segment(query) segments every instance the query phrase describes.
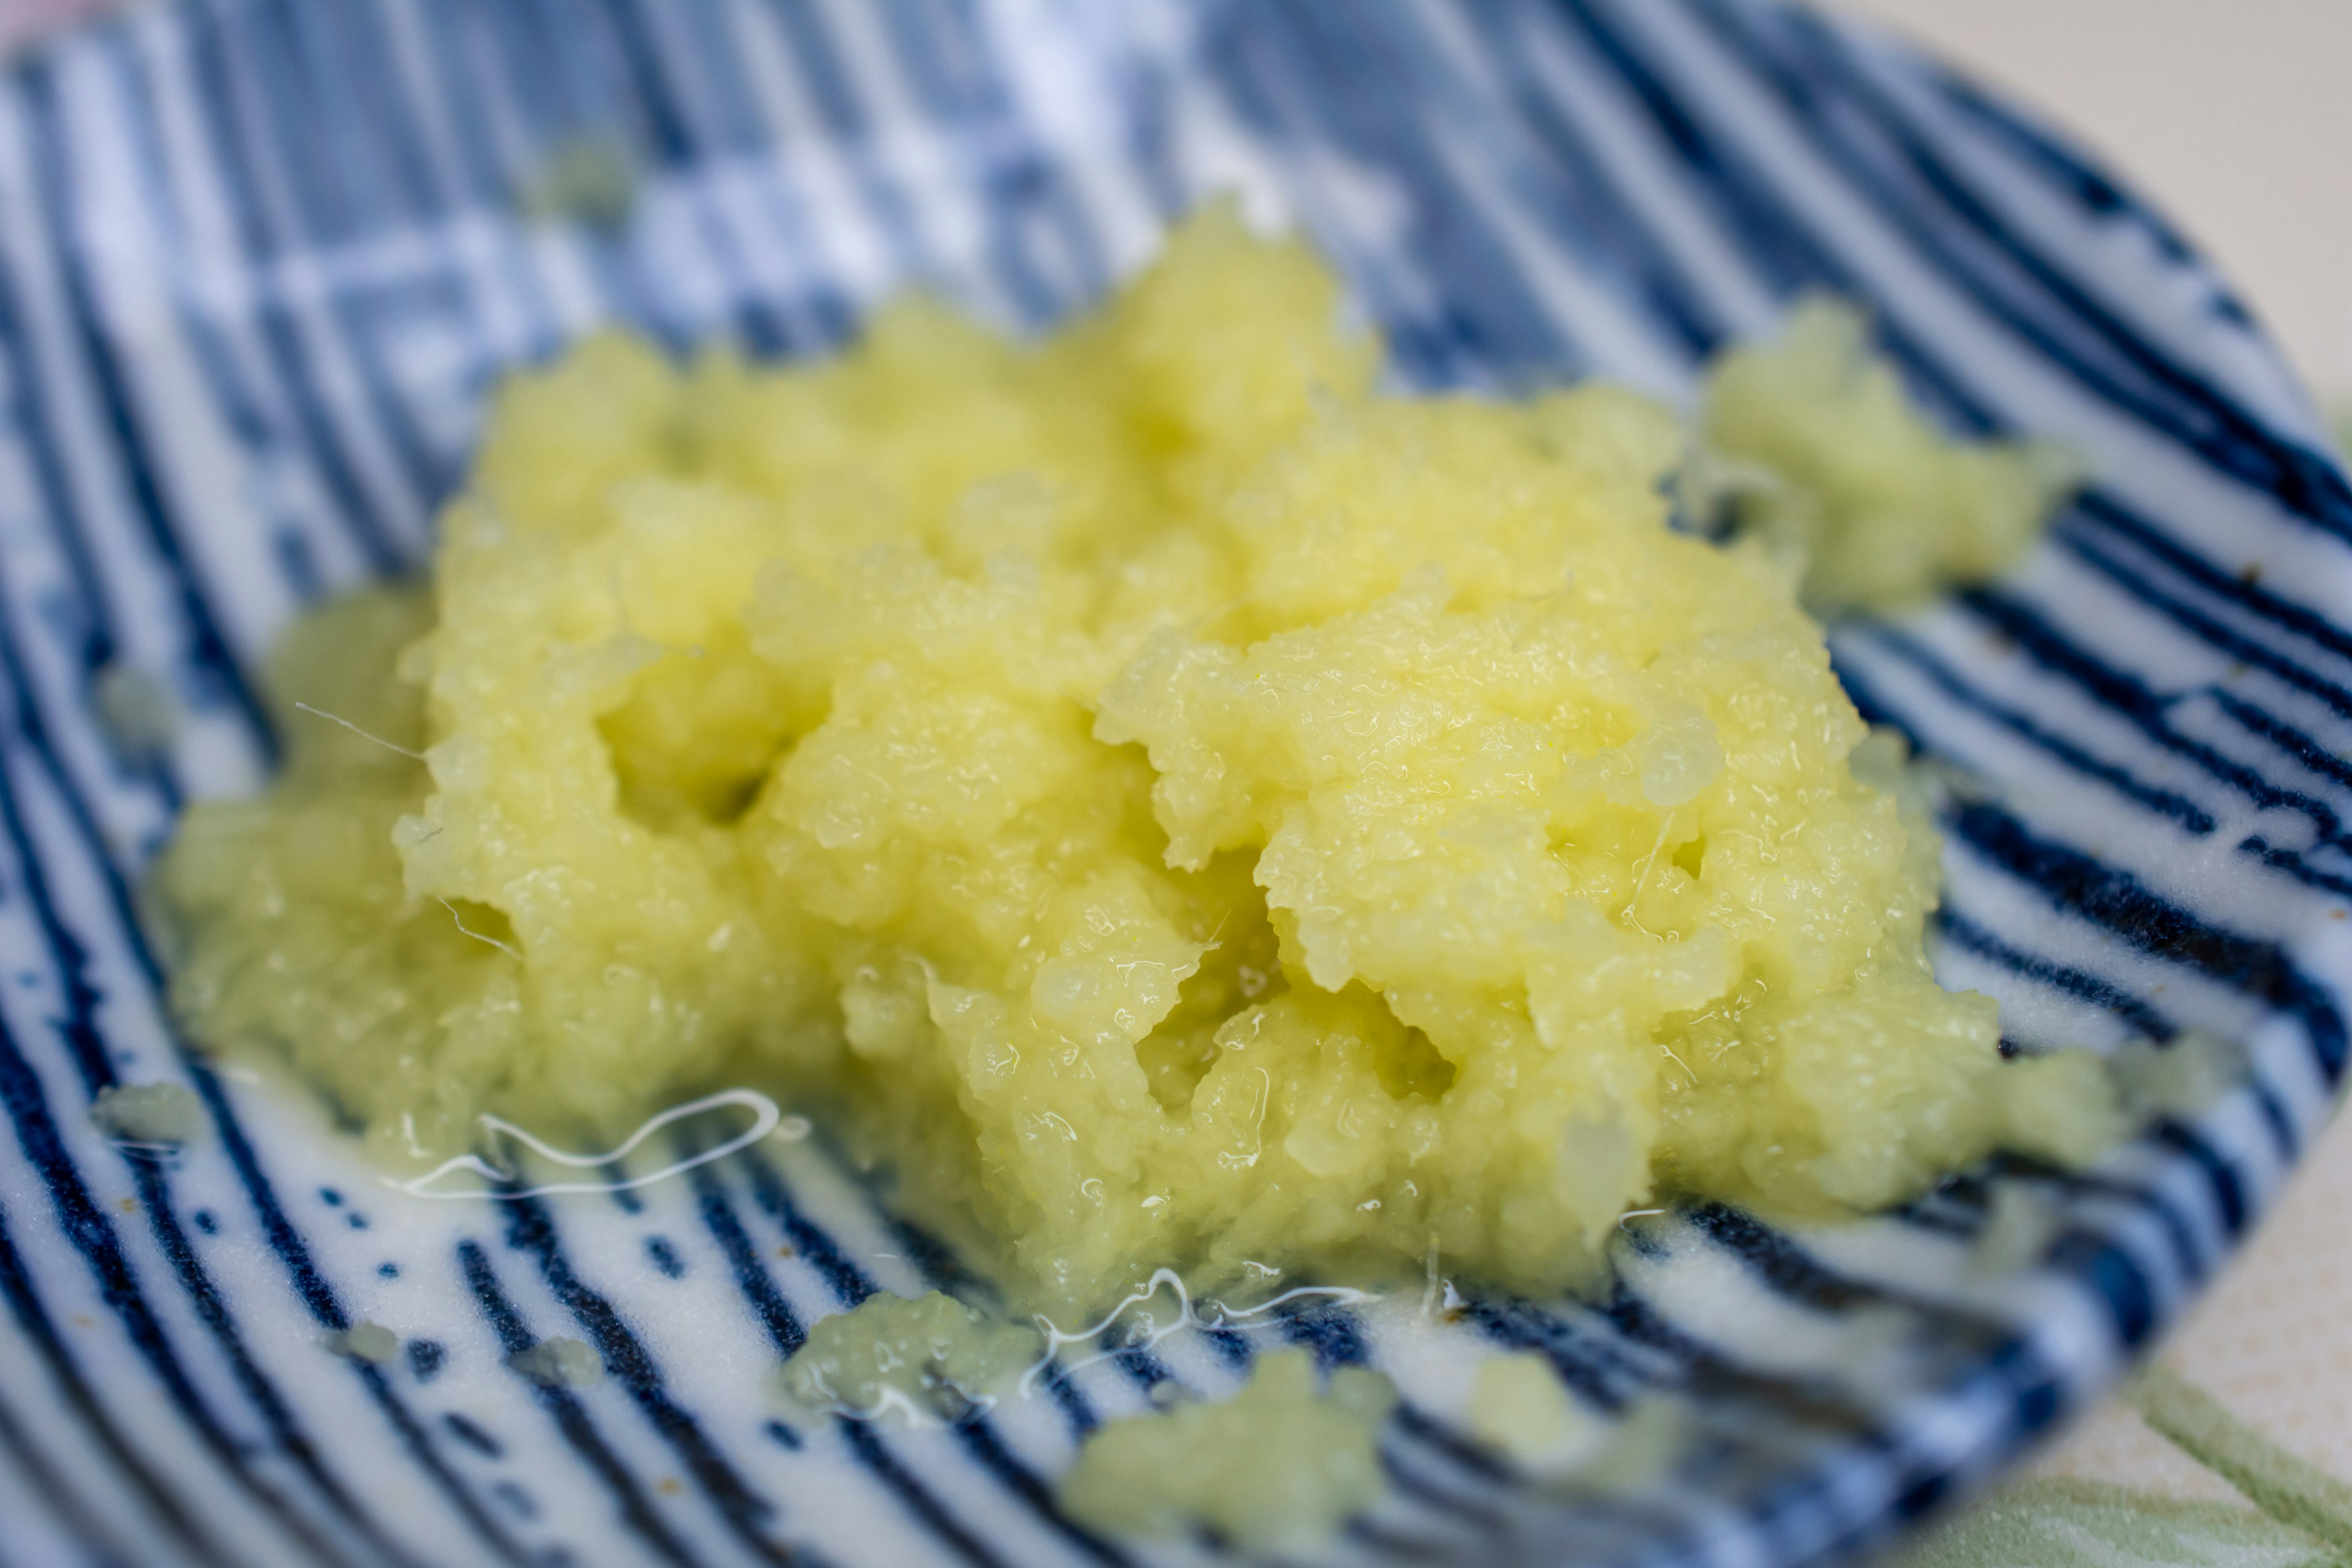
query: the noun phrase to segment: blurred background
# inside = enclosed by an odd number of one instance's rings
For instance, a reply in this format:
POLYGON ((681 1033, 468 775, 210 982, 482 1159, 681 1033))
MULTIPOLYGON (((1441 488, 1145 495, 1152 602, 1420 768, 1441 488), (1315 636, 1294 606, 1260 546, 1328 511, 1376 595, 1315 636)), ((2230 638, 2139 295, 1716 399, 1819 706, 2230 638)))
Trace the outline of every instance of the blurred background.
MULTIPOLYGON (((2225 265, 2324 396, 2338 406, 2352 405, 2352 165, 2343 87, 2352 68, 2352 0, 1815 0, 1820 4, 1874 16, 1932 43, 2052 113, 2153 195, 2225 265)), ((0 0, 0 53, 87 14, 123 0, 0 0)))
POLYGON ((2352 0, 1835 0, 1838 8, 1878 16, 2014 90, 2074 132, 2167 207, 2238 282, 2316 388, 2337 407, 2352 403, 2352 109, 2345 89, 2352 66, 2352 0))

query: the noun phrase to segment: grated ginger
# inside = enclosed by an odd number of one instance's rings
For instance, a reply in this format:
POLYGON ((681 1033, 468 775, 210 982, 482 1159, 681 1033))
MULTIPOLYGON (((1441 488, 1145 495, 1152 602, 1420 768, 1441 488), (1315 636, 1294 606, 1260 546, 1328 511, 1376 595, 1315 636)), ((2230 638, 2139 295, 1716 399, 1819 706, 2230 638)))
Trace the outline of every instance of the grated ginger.
POLYGON ((293 630, 274 666, 289 759, 265 797, 191 807, 159 876, 182 941, 174 999, 200 1039, 285 1053, 398 1159, 467 1147, 480 1112, 604 1138, 709 1085, 754 1082, 794 1096, 891 1168, 912 1215, 994 1238, 1018 1298, 1048 1308, 1091 1309, 1165 1263, 1204 1283, 1319 1269, 1416 1276, 1433 1244, 1461 1278, 1543 1291, 1585 1279, 1622 1211, 1667 1190, 1820 1215, 1898 1201, 2000 1144, 2079 1154, 2113 1132, 2109 1092, 2087 1058, 2002 1062, 1993 1002, 1937 986, 1921 943, 1938 879, 1935 833, 1895 793, 1896 756, 1865 736, 1785 566, 1753 542, 1722 548, 1669 531, 1659 484, 1683 442, 1665 414, 1604 386, 1509 404, 1375 393, 1376 344, 1336 328, 1337 284, 1313 257, 1208 213, 1102 310, 1036 346, 1014 345, 919 299, 884 310, 859 347, 829 363, 758 370, 715 352, 683 371, 627 337, 604 336, 499 392, 468 492, 446 512, 429 590, 362 593, 293 630))

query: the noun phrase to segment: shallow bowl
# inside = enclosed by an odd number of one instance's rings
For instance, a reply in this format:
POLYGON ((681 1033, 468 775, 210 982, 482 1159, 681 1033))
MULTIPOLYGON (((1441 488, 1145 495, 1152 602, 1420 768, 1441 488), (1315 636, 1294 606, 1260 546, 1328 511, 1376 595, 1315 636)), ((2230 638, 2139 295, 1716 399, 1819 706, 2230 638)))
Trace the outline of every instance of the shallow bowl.
POLYGON ((1051 1481, 1089 1424, 1139 1408, 1159 1376, 1216 1394, 1276 1343, 1384 1368, 1406 1397, 1383 1442, 1390 1494, 1315 1561, 1801 1565, 1855 1552, 1990 1477, 2105 1389, 2225 1262, 2328 1114, 2344 1062, 2352 862, 2352 499, 2308 401, 2228 288, 2157 214, 2030 115, 1876 35, 1752 0, 1390 0, 1359 5, 1055 0, 218 0, 138 8, 36 54, 0 80, 0 1563, 463 1567, 477 1563, 1077 1564, 1224 1560, 1206 1540, 1141 1547, 1094 1538, 1055 1513, 1051 1481), (873 1292, 959 1282, 956 1261, 895 1221, 798 1125, 659 1181, 661 1141, 562 1193, 436 1200, 388 1187, 306 1095, 191 1054, 157 1006, 158 955, 134 919, 142 871, 185 797, 252 788, 274 748, 253 684, 257 655, 306 602, 422 560, 496 375, 616 318, 683 346, 724 332, 762 355, 823 352, 878 297, 917 279, 1000 321, 1036 328, 1100 295, 1189 205, 1226 191, 1256 220, 1303 225, 1339 263, 1410 385, 1512 391, 1598 371, 1686 397, 1697 359, 1816 288, 1864 300, 1914 390, 1956 428, 2051 434, 2084 455, 2096 478, 2019 572, 1916 616, 1841 627, 1835 655, 1856 703, 1947 765, 1949 895, 1935 931, 1944 978, 1999 994, 2018 1048, 2214 1037, 2237 1048, 2126 1148, 2083 1174, 2004 1163, 1864 1224, 1791 1232, 1721 1207, 1656 1214, 1626 1227, 1612 1290, 1598 1301, 1292 1300, 1282 1308, 1066 1362, 1054 1393, 954 1429, 778 1422, 772 1369, 813 1320, 873 1292), (1464 1437, 1469 1368, 1504 1347, 1539 1350, 1596 1411, 1664 1392, 1687 1423, 1669 1468, 1617 1492, 1546 1490, 1464 1437), (107 1142, 89 1110, 113 1082, 188 1086, 210 1124, 178 1155, 107 1142), (593 1344, 612 1373, 593 1388, 540 1388, 504 1358, 555 1335, 593 1344), (405 1342, 383 1365, 333 1353, 333 1335, 371 1320, 405 1342))

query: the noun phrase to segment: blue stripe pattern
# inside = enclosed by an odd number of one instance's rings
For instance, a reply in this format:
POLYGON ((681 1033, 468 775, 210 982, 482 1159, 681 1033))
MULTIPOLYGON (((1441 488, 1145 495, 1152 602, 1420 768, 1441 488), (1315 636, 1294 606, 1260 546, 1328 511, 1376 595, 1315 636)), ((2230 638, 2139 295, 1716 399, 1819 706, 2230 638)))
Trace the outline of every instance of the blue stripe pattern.
POLYGON ((2225 283, 2146 205, 2021 112, 1876 36, 1763 0, 1373 0, 1339 19, 1306 0, 176 0, 72 36, 0 77, 0 1564, 1124 1565, 1136 1555, 1059 1516, 1052 1479, 1095 1426, 1147 1409, 1163 1382, 1215 1397, 1280 1344, 1387 1371, 1405 1398, 1382 1443, 1391 1491, 1318 1561, 1814 1564, 1873 1547, 2093 1400, 2227 1258, 2327 1113, 2345 1068, 2352 928, 2352 492, 2304 397, 2225 283), (2245 1046, 2243 1081, 2082 1173, 2007 1158, 1858 1226, 1788 1232, 1717 1206, 1628 1223, 1612 1293, 1598 1301, 1325 1300, 1062 1361, 1028 1397, 947 1430, 785 1419, 772 1376, 814 1321, 879 1290, 986 1292, 950 1249, 890 1216, 822 1141, 761 1146, 629 1194, 428 1205, 386 1191, 299 1091, 205 1061, 172 1033, 134 889, 183 799, 252 786, 275 752, 249 674, 273 632, 323 592, 418 564, 495 375, 615 320, 681 346, 719 334, 769 357, 825 351, 879 295, 917 281, 1025 330, 1098 298, 1184 207, 1231 190, 1255 219, 1300 224, 1344 269, 1407 385, 1511 391, 1600 371, 1683 398, 1700 359, 1811 288, 1861 298, 1916 394, 1960 430, 2051 433, 2084 453, 2096 479, 2012 577, 1898 622, 1840 627, 1832 653, 1864 712, 1908 734, 1952 779, 1939 963, 2002 999, 2014 1048, 2219 1033, 2245 1046), (1529 1488, 1464 1433, 1465 1367, 1499 1350, 1536 1351, 1598 1413, 1672 1401, 1690 1436, 1671 1474, 1633 1493, 1572 1503, 1529 1488), (615 226, 528 220, 519 201, 548 158, 587 143, 630 163, 635 206, 615 226), (110 1084, 185 1083, 211 1121, 199 1145, 164 1160, 103 1142, 88 1111, 110 1084), (102 686, 126 670, 164 683, 184 720, 164 755, 133 754, 96 719, 102 686), (2036 1267, 1988 1278, 1970 1260, 2003 1187, 2049 1205, 2060 1229, 2036 1267), (505 1358, 558 1336, 594 1346, 608 1375, 578 1388, 531 1384, 505 1358), (365 1320, 394 1328, 405 1353, 381 1366, 335 1354, 331 1337, 365 1320))

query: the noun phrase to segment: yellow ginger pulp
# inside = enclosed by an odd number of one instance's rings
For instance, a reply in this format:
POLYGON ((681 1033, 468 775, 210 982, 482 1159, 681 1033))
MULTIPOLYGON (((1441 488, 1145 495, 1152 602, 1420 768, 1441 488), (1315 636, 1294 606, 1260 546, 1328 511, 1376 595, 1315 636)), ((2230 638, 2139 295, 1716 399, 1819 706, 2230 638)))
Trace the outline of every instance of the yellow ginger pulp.
POLYGON ((841 359, 770 371, 715 353, 682 373, 634 341, 605 336, 499 393, 469 492, 446 511, 429 594, 373 592, 297 628, 275 667, 291 754, 268 796, 193 807, 160 875, 184 949, 174 994, 200 1038, 284 1051, 396 1156, 447 1153, 489 1109, 552 1135, 608 1136, 703 1087, 747 1081, 795 1096, 895 1171, 912 1213, 995 1237, 1027 1300, 1082 1309, 1167 1263, 1202 1281, 1270 1270, 1445 1271, 1531 1290, 1573 1283, 1624 1209, 1668 1189, 1816 1214, 1898 1200, 2001 1142, 2061 1152, 2096 1141, 2109 1113, 2086 1058, 2003 1064, 1991 1001, 1937 988, 1921 946, 1937 881, 1935 837, 1893 793, 1900 759, 1865 734, 1781 565, 1670 532, 1656 487, 1680 443, 1671 420, 1631 395, 1595 386, 1516 405, 1374 394, 1375 346, 1335 327, 1336 285, 1313 258, 1207 215, 1103 310, 1038 346, 1014 345, 919 300, 890 307, 841 359))

